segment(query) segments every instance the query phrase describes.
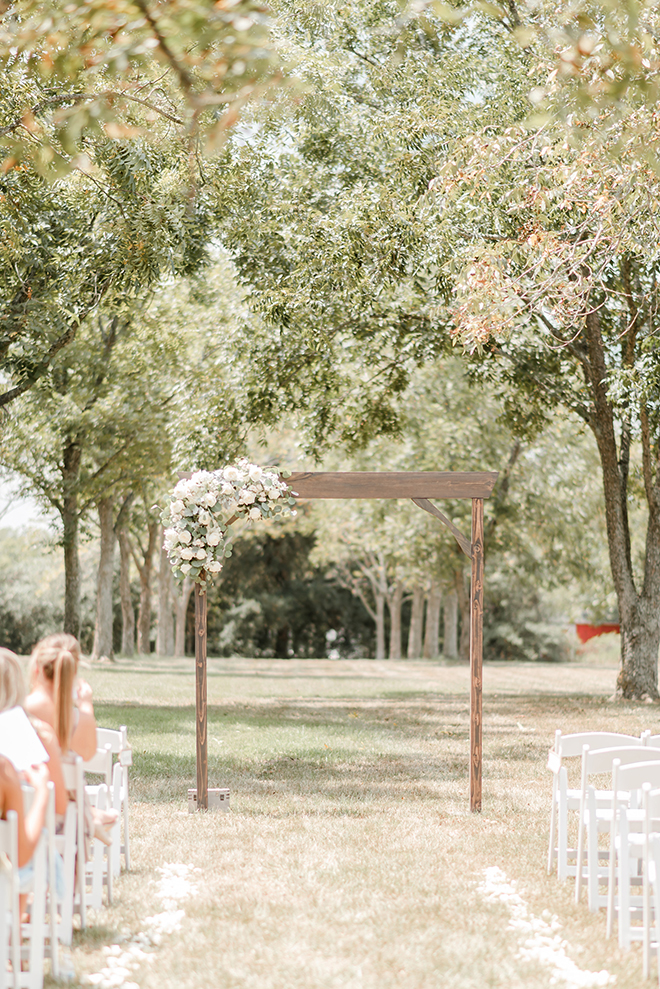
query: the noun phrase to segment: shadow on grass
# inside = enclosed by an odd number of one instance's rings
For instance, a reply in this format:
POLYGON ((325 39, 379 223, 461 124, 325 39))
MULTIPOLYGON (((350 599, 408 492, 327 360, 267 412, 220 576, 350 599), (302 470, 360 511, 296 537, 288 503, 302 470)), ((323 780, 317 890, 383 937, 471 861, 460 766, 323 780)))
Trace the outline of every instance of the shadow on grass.
MULTIPOLYGON (((311 799, 315 802, 335 801, 339 806, 390 800, 393 789, 416 801, 436 800, 439 789, 449 782, 467 779, 469 716, 466 698, 460 694, 413 699, 408 695, 396 701, 388 698, 314 700, 309 698, 257 701, 208 706, 209 786, 227 786, 235 793, 311 799), (227 752, 212 752, 215 744, 227 745, 227 752), (263 747, 258 732, 264 733, 263 747)), ((130 706, 106 703, 97 705, 98 723, 110 726, 126 723, 133 746, 134 764, 131 775, 133 797, 149 802, 185 801, 187 788, 196 786, 195 749, 195 714, 193 706, 130 706)), ((494 698, 484 706, 485 757, 492 778, 500 777, 499 763, 542 760, 549 744, 543 733, 534 734, 534 726, 520 724, 539 712, 539 704, 549 711, 598 707, 603 699, 579 695, 550 698, 528 694, 494 698)))

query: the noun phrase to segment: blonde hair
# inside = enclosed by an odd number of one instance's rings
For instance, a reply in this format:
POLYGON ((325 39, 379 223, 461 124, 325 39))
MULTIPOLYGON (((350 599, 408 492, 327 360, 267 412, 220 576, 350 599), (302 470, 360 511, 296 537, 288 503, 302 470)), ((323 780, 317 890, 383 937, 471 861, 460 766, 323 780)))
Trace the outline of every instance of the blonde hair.
POLYGON ((49 636, 40 641, 34 648, 31 655, 30 668, 31 676, 44 679, 53 683, 53 698, 55 710, 55 720, 54 729, 63 752, 68 751, 73 717, 73 689, 80 657, 80 647, 75 637, 65 633, 57 633, 49 636))
POLYGON ((22 705, 25 698, 25 687, 22 668, 17 656, 8 649, 0 647, 0 711, 22 705))

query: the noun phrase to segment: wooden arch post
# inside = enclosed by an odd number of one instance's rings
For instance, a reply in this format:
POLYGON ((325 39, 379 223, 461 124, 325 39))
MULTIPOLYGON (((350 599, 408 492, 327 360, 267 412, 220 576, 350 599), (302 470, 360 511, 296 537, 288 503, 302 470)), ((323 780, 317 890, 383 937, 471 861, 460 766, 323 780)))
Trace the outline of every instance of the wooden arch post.
MULTIPOLYGON (((471 811, 480 813, 482 804, 482 671, 483 667, 484 499, 490 497, 498 476, 497 472, 307 472, 291 474, 289 483, 300 499, 410 499, 419 507, 433 515, 448 528, 471 563, 470 618, 470 746, 469 797, 471 811), (429 499, 472 499, 471 538, 467 538, 429 499)), ((197 747, 197 805, 200 810, 208 807, 206 649, 207 616, 205 592, 195 584, 196 729, 197 747)))

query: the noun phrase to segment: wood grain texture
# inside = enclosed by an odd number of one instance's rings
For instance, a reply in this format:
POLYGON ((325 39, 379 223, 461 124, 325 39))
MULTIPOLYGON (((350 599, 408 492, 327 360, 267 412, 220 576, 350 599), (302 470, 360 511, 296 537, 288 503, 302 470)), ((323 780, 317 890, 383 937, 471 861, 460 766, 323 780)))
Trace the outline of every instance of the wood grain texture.
POLYGON ((476 497, 472 502, 472 548, 470 652, 471 684, 470 707, 470 811, 480 812, 482 805, 482 752, 483 748, 482 727, 483 632, 483 607, 484 557, 483 553, 484 531, 484 508, 482 499, 476 497))
POLYGON ((374 499, 381 498, 489 498, 498 476, 497 472, 428 472, 406 471, 384 472, 317 472, 293 473, 287 482, 301 498, 315 499, 366 498, 374 499))
POLYGON ((197 810, 208 810, 208 763, 207 740, 207 596, 195 582, 195 650, 196 672, 196 756, 197 778, 197 810))

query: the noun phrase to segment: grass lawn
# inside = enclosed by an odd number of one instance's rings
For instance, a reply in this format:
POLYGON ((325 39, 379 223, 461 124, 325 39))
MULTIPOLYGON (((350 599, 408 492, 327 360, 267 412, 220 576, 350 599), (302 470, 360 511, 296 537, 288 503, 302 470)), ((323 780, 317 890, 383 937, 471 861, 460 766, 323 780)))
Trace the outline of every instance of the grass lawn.
POLYGON ((573 904, 571 883, 561 885, 545 871, 550 782, 544 763, 555 730, 660 731, 659 708, 610 702, 617 672, 613 653, 590 650, 572 665, 486 664, 484 675, 484 813, 469 814, 467 786, 469 697, 467 668, 426 662, 217 660, 209 661, 209 785, 231 788, 230 814, 188 815, 186 789, 195 785, 194 668, 192 660, 123 661, 90 669, 98 722, 111 728, 126 723, 134 749, 132 800, 133 871, 115 884, 115 905, 93 916, 89 930, 77 934, 72 956, 80 985, 106 967, 112 943, 148 929, 153 916, 179 908, 178 924, 126 980, 144 987, 275 989, 396 989, 550 986, 553 969, 519 953, 526 936, 510 924, 511 912, 506 903, 488 900, 479 888, 488 867, 498 866, 516 886, 529 914, 547 922, 557 914, 566 953, 582 971, 608 971, 621 989, 636 989, 642 984, 639 946, 625 955, 605 936, 605 918, 573 904), (163 903, 160 867, 170 863, 192 865, 193 894, 163 903))

